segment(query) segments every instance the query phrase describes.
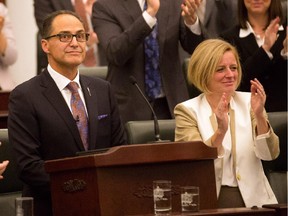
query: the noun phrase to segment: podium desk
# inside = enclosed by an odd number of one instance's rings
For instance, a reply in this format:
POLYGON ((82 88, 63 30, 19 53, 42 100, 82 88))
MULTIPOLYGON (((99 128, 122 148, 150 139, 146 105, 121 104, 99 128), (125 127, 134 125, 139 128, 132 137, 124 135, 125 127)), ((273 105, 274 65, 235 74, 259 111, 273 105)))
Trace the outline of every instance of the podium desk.
POLYGON ((201 209, 215 209, 217 204, 216 185, 215 181, 214 160, 217 156, 217 149, 208 146, 200 142, 176 142, 147 144, 127 145, 114 147, 105 152, 101 153, 56 160, 46 161, 45 166, 46 171, 50 174, 53 211, 54 216, 77 216, 81 215, 90 216, 120 216, 125 215, 148 214, 153 213, 152 181, 159 179, 172 180, 172 206, 173 210, 180 212, 181 208, 180 203, 180 186, 189 185, 200 186, 200 197, 201 209))
POLYGON ((276 215, 279 216, 287 216, 287 203, 285 204, 271 204, 263 205, 264 208, 274 209, 276 211, 276 215))
MULTIPOLYGON (((277 216, 276 212, 272 209, 262 208, 255 209, 247 208, 224 208, 222 209, 217 209, 201 210, 198 212, 185 213, 181 213, 177 212, 170 214, 170 216, 216 216, 263 216, 277 216)), ((141 214, 132 216, 156 216, 153 214, 149 214, 143 215, 145 214, 141 214)), ((133 215, 128 215, 131 216, 133 215)))
MULTIPOLYGON (((223 208, 221 209, 213 209, 201 210, 198 212, 177 213, 177 212, 170 214, 170 216, 202 216, 206 215, 213 216, 231 216, 229 215, 238 216, 248 216, 252 215, 265 216, 276 216, 275 210, 271 209, 261 208, 256 209, 246 208, 223 208)), ((137 215, 128 215, 131 216, 156 216, 153 214, 149 214, 143 215, 145 214, 141 214, 137 215)))

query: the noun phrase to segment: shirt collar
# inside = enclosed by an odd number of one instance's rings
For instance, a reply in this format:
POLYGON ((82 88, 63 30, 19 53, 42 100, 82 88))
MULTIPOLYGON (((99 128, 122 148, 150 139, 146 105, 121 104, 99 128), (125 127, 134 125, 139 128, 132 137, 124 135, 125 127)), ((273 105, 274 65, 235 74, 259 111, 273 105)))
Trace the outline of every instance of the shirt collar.
MULTIPOLYGON (((66 87, 71 81, 71 80, 64 76, 59 73, 52 68, 50 64, 49 63, 47 69, 52 78, 55 82, 60 91, 61 91, 66 88, 66 87)), ((79 69, 77 73, 77 74, 73 81, 77 83, 79 87, 80 89, 81 87, 80 82, 79 71, 79 69)))
MULTIPOLYGON (((255 35, 254 31, 252 27, 248 21, 246 22, 247 28, 248 29, 245 29, 241 28, 239 32, 239 37, 242 38, 247 37, 250 33, 251 35, 251 33, 255 35)), ((280 25, 278 30, 281 31, 285 30, 284 29, 282 25, 280 25)))

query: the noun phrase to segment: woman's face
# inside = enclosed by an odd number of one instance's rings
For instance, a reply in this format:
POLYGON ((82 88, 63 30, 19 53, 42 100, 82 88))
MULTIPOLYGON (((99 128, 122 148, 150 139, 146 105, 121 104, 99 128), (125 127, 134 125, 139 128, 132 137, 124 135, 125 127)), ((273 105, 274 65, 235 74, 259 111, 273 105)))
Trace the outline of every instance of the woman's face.
POLYGON ((264 14, 268 13, 268 10, 270 6, 271 2, 271 0, 244 0, 245 7, 247 8, 248 14, 264 14))
POLYGON ((233 94, 236 89, 238 78, 238 69, 239 65, 238 65, 235 57, 232 51, 226 51, 219 62, 215 72, 211 80, 208 85, 208 89, 212 92, 217 94, 217 93, 221 94, 225 92, 230 95, 233 94))

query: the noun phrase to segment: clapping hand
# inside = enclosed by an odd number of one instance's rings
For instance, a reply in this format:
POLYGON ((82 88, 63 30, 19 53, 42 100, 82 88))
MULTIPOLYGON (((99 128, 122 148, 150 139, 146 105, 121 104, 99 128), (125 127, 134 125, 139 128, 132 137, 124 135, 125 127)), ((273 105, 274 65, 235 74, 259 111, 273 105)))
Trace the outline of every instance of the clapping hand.
POLYGON ((227 100, 227 96, 226 93, 223 93, 216 109, 215 112, 216 117, 218 126, 218 130, 219 130, 225 134, 228 129, 228 118, 229 104, 227 100))
POLYGON ((185 22, 187 25, 191 25, 195 24, 195 23, 197 19, 196 11, 199 7, 202 1, 203 0, 185 0, 183 4, 181 5, 182 11, 182 17, 183 17, 185 22))
POLYGON ((4 25, 4 21, 5 21, 4 17, 0 16, 0 32, 2 32, 2 29, 4 25))
POLYGON ((277 18, 273 19, 265 31, 265 37, 263 46, 262 46, 265 51, 270 51, 271 47, 273 46, 276 41, 278 37, 278 31, 280 23, 280 19, 279 17, 275 17, 277 18))
POLYGON ((149 15, 153 17, 156 17, 156 15, 160 7, 160 0, 147 0, 147 10, 146 10, 149 15))
POLYGON ((263 87, 261 83, 255 78, 255 79, 250 81, 251 85, 251 107, 253 111, 256 116, 258 115, 262 115, 262 113, 263 113, 266 100, 266 95, 263 87))
POLYGON ((0 179, 3 179, 3 176, 2 175, 6 169, 7 166, 9 162, 7 159, 5 162, 4 160, 1 164, 0 162, 0 179))

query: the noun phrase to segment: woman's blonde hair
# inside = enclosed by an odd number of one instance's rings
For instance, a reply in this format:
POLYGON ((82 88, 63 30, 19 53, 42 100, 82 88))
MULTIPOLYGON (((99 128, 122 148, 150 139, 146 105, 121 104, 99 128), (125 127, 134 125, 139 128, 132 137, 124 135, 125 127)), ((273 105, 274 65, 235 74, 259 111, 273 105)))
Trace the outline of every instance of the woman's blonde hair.
POLYGON ((240 84, 242 76, 242 71, 239 56, 236 48, 229 43, 220 39, 208 39, 199 44, 194 51, 189 61, 187 77, 189 83, 193 85, 201 91, 205 93, 209 93, 208 84, 216 71, 218 65, 225 52, 230 51, 234 54, 237 63, 238 69, 237 67, 238 72, 237 89, 240 84))

